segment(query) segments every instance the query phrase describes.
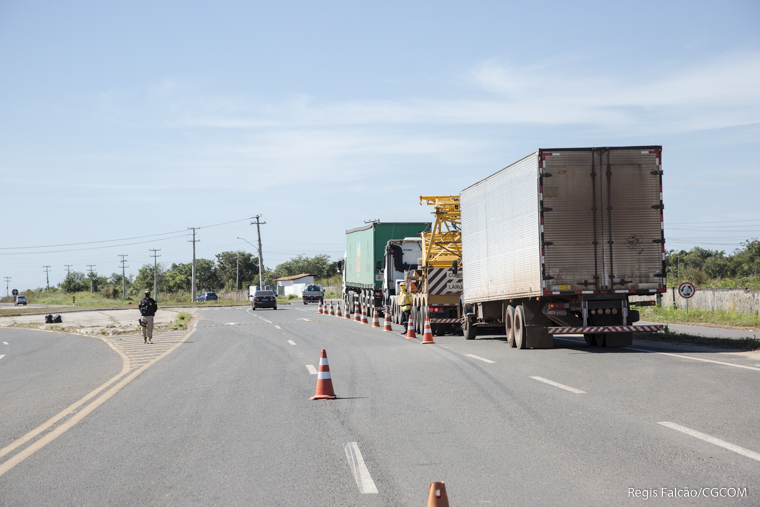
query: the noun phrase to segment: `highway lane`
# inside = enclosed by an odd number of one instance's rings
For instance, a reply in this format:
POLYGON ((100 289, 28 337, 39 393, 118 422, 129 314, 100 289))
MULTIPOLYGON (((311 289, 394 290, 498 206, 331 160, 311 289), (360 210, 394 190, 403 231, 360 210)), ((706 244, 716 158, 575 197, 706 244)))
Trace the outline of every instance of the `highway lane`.
POLYGON ((1 328, 0 333, 0 379, 0 449, 24 435, 120 372, 123 360, 104 342, 95 338, 34 330, 1 328))
MULTIPOLYGON (((137 378, 72 429, 0 478, 0 491, 9 505, 189 504, 278 505, 423 505, 429 481, 446 480, 452 505, 617 505, 642 501, 629 496, 629 488, 748 487, 751 502, 757 502, 760 462, 657 423, 673 422, 754 451, 760 451, 755 388, 760 371, 691 359, 687 356, 717 358, 717 353, 690 353, 684 358, 631 350, 603 350, 563 340, 555 350, 514 350, 495 336, 469 342, 457 336, 435 337, 437 344, 429 346, 350 321, 316 314, 316 307, 293 305, 274 311, 239 308, 203 309, 195 334, 177 350, 137 378), (317 381, 306 365, 318 366, 320 349, 326 347, 337 394, 344 399, 327 402, 309 401, 317 381), (345 445, 354 442, 361 452, 369 474, 357 483, 347 460, 345 445)), ((663 505, 705 505, 705 499, 666 500, 663 505)), ((721 499, 721 504, 749 505, 746 500, 721 499)), ((750 365, 749 358, 737 358, 738 363, 750 365)))

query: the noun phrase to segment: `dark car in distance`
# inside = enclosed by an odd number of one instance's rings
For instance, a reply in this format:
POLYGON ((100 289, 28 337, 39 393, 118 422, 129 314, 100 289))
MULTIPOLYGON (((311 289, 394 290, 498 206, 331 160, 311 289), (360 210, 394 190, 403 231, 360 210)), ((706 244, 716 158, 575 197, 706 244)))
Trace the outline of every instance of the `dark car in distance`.
POLYGON ((218 301, 218 296, 213 292, 203 292, 202 294, 197 297, 196 298, 196 302, 214 301, 218 301))
POLYGON ((277 310, 277 300, 276 296, 274 292, 270 290, 260 290, 256 291, 252 299, 252 309, 255 310, 258 308, 272 308, 273 310, 277 310))

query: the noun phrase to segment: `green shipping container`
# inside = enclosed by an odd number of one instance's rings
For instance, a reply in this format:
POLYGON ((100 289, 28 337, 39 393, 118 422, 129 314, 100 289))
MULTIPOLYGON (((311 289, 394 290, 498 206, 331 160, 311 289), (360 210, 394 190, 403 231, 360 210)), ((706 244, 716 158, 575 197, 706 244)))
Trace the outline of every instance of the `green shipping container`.
POLYGON ((382 277, 376 269, 376 261, 383 261, 385 248, 388 241, 402 239, 408 237, 419 237, 420 232, 429 231, 431 223, 391 223, 375 223, 346 231, 346 270, 345 277, 347 286, 368 289, 382 287, 382 277))

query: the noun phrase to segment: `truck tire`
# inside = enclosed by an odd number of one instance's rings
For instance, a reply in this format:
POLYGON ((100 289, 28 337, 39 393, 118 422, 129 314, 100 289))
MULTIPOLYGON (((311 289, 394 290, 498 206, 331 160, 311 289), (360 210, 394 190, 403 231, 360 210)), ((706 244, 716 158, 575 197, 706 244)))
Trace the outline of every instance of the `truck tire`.
POLYGON ((466 340, 472 340, 476 338, 477 334, 477 327, 472 324, 469 318, 465 317, 463 320, 463 334, 466 340))
POLYGON ((526 348, 526 339, 524 311, 522 305, 518 305, 515 309, 514 314, 514 324, 513 328, 514 342, 516 348, 521 349, 526 348))
POLYGON ((515 309, 512 305, 508 305, 505 310, 504 320, 505 326, 505 330, 507 338, 507 344, 511 347, 515 347, 514 322, 514 317, 515 309))
POLYGON ((584 340, 588 346, 593 346, 604 347, 605 345, 606 334, 584 334, 584 340))

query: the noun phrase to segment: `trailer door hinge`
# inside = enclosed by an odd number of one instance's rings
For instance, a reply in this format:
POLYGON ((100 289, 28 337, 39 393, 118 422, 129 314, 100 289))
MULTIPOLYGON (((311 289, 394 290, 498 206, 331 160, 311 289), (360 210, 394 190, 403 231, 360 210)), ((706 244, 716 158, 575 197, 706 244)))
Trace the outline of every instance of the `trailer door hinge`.
POLYGON ((660 204, 658 205, 654 205, 650 207, 653 209, 664 209, 664 204, 660 204))

